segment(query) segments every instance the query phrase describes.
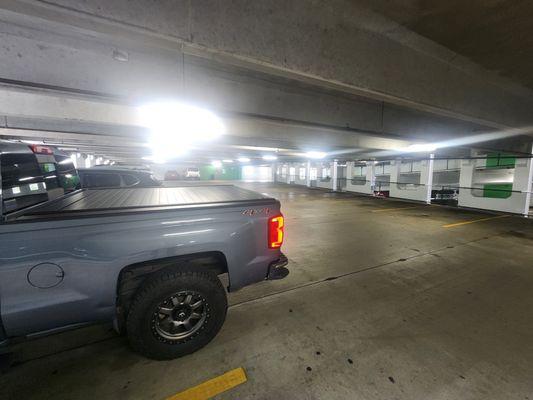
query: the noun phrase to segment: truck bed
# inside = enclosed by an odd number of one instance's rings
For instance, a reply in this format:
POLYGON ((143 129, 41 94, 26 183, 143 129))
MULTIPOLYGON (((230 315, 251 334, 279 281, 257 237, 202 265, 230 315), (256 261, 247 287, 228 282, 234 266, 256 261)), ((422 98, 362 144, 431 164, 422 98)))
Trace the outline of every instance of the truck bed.
POLYGON ((181 208, 189 208, 226 206, 236 203, 243 205, 247 204, 256 205, 273 203, 274 199, 255 192, 230 185, 200 185, 198 186, 172 187, 137 188, 83 189, 57 199, 30 208, 11 216, 8 220, 29 220, 43 218, 58 218, 72 216, 89 216, 112 213, 136 212, 162 210, 181 208))

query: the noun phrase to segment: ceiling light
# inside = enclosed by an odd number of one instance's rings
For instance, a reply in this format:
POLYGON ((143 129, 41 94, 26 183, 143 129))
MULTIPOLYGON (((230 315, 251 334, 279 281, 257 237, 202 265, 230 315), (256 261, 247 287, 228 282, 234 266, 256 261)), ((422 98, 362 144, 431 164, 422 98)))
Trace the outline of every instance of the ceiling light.
POLYGON ((310 151, 305 154, 308 158, 319 159, 326 157, 327 153, 318 151, 310 151))
POLYGON ((221 135, 225 132, 225 128, 220 118, 210 111, 202 108, 176 102, 168 102, 164 103, 155 103, 149 104, 139 107, 140 125, 147 127, 156 135, 164 135, 168 140, 196 141, 211 140, 221 135))
POLYGON ((139 123, 150 130, 149 146, 157 158, 164 158, 170 160, 184 153, 193 143, 213 140, 226 132, 221 119, 209 110, 177 102, 160 102, 144 105, 138 108, 139 123))
POLYGON ((277 160, 277 156, 273 155, 265 155, 261 158, 263 158, 263 160, 271 161, 272 160, 277 160))
POLYGON ((233 160, 229 159, 225 159, 221 161, 224 163, 233 163, 233 160))

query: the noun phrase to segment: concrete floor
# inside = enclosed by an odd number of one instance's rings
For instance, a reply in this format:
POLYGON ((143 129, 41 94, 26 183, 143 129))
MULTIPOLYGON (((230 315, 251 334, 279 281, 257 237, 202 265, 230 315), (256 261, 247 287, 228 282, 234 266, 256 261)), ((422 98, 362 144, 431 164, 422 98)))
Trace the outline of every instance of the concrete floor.
POLYGON ((15 358, 19 363, 0 376, 0 397, 11 399, 162 399, 234 368, 244 367, 249 381, 216 398, 225 399, 533 399, 533 320, 530 313, 533 308, 533 223, 521 217, 506 217, 447 228, 442 225, 494 216, 474 212, 379 199, 271 184, 249 184, 253 189, 279 197, 287 220, 285 252, 290 260, 291 275, 283 281, 265 282, 230 295, 231 306, 225 326, 213 342, 195 354, 169 362, 157 362, 145 359, 131 352, 124 338, 114 336, 107 327, 97 326, 15 346, 15 358))

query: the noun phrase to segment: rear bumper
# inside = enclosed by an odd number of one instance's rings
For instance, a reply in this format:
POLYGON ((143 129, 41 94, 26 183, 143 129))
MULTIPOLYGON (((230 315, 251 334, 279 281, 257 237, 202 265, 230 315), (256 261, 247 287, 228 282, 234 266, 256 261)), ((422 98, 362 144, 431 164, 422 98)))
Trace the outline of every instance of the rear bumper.
POLYGON ((279 259, 273 262, 269 265, 268 272, 266 278, 268 280, 276 280, 283 279, 289 275, 289 271, 286 267, 288 264, 288 260, 286 256, 281 252, 279 259))

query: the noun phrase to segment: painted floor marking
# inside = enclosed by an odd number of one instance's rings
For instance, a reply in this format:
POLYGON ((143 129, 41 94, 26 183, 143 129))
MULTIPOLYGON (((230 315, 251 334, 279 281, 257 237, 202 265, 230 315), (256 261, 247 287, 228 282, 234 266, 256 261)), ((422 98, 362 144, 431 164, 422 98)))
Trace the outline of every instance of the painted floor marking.
POLYGON ((426 207, 421 205, 419 206, 400 207, 394 208, 380 209, 376 210, 372 210, 373 213, 381 212, 396 211, 400 210, 413 209, 415 208, 426 207))
POLYGON ((247 381, 247 377, 243 368, 239 367, 214 378, 169 397, 165 400, 207 400, 221 393, 231 389, 247 381))
POLYGON ((483 218, 472 220, 455 223, 443 225, 442 227, 444 228, 448 228, 465 225, 484 221, 507 217, 511 216, 507 214, 503 215, 495 216, 491 217, 483 218))

